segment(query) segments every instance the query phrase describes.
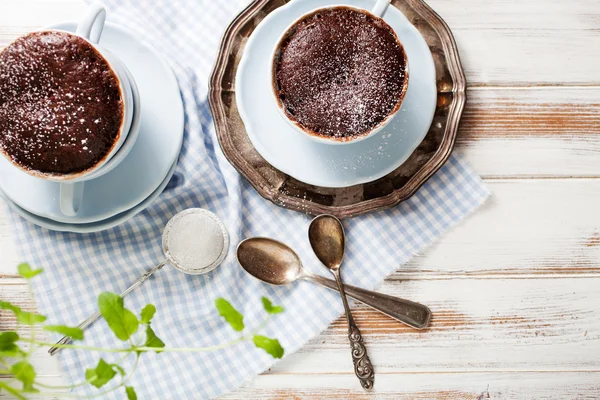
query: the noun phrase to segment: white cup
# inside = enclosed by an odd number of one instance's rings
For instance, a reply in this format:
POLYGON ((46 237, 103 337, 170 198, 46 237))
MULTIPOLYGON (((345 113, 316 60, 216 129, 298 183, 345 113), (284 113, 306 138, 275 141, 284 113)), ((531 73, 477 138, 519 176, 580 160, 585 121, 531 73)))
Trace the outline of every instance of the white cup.
MULTIPOLYGON (((29 174, 41 179, 60 182, 60 207, 63 214, 67 216, 77 216, 82 203, 85 181, 97 178, 112 170, 125 158, 126 154, 118 154, 131 129, 134 111, 133 88, 136 83, 129 80, 131 75, 123 63, 110 52, 98 45, 105 24, 106 12, 104 7, 97 5, 92 5, 78 25, 75 34, 86 40, 102 56, 109 67, 114 73, 117 79, 123 106, 123 117, 118 135, 107 155, 92 167, 80 172, 70 174, 48 173, 23 168, 7 156, 12 165, 29 174)), ((71 32, 59 31, 73 35, 71 32)))
MULTIPOLYGON (((408 86, 408 60, 404 51, 405 58, 406 70, 405 81, 401 99, 395 108, 389 115, 376 126, 366 133, 349 138, 340 139, 340 138, 321 136, 306 130, 296 121, 288 117, 282 106, 282 104, 275 89, 275 81, 272 82, 272 88, 273 98, 280 114, 296 131, 313 140, 322 143, 334 145, 340 145, 358 142, 372 136, 383 129, 393 118, 399 110, 408 86)), ((345 5, 333 5, 314 9, 302 15, 286 28, 277 43, 272 53, 271 62, 271 77, 275 78, 275 68, 282 42, 286 39, 289 33, 295 25, 305 18, 318 12, 340 7, 354 9, 371 15, 376 18, 382 18, 385 14, 392 0, 378 0, 372 10, 368 10, 353 6, 345 5)), ((397 38, 399 43, 401 41, 397 38)))
POLYGON ((106 15, 105 8, 99 5, 92 5, 78 25, 75 34, 87 40, 103 57, 117 78, 123 102, 123 118, 118 137, 109 153, 99 162, 89 169, 75 174, 65 175, 54 175, 45 178, 60 181, 60 208, 64 215, 75 216, 79 211, 82 201, 85 181, 97 178, 107 173, 118 165, 123 158, 114 158, 129 134, 132 122, 134 109, 132 89, 132 84, 126 67, 119 59, 107 50, 98 45, 104 27, 106 15))

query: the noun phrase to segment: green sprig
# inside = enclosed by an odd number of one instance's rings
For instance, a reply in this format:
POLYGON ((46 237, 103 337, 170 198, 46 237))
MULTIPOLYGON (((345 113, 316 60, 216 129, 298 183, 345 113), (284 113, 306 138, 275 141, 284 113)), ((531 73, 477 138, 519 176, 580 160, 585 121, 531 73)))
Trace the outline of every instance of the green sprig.
MULTIPOLYGON (((38 382, 36 373, 30 359, 35 350, 53 344, 37 340, 33 335, 35 325, 47 331, 69 336, 72 340, 84 340, 83 329, 61 325, 45 324, 46 317, 37 313, 26 311, 9 302, 0 300, 0 309, 12 312, 15 316, 18 323, 30 326, 31 336, 26 338, 13 331, 0 333, 0 366, 0 373, 12 374, 15 379, 11 385, 9 381, 0 381, 0 393, 5 392, 19 399, 26 399, 29 394, 34 393, 41 396, 50 396, 54 395, 67 398, 80 396, 55 391, 91 385, 98 389, 108 386, 112 387, 91 397, 102 397, 117 390, 124 390, 128 400, 137 400, 136 391, 128 383, 135 371, 142 354, 148 352, 207 352, 225 348, 246 341, 252 341, 257 348, 261 349, 275 358, 283 358, 284 350, 279 341, 259 334, 265 328, 271 317, 284 311, 283 307, 275 305, 264 296, 261 300, 267 317, 255 329, 227 342, 209 347, 195 348, 169 348, 150 325, 157 311, 154 305, 148 304, 141 310, 139 319, 131 310, 125 308, 123 299, 118 294, 106 292, 98 296, 98 305, 103 318, 117 339, 128 343, 126 347, 105 348, 79 344, 66 344, 57 346, 66 349, 77 349, 110 353, 122 353, 123 356, 119 362, 111 364, 100 358, 96 366, 85 370, 85 381, 70 386, 53 386, 38 382), (133 353, 136 357, 134 365, 128 374, 120 364, 133 353), (51 390, 43 393, 40 389, 51 390), (21 384, 18 388, 15 383, 21 384)), ((224 298, 218 298, 215 302, 216 311, 234 331, 243 333, 246 328, 243 314, 224 298)), ((42 273, 43 269, 33 269, 27 264, 20 264, 18 268, 19 274, 28 281, 42 273)))

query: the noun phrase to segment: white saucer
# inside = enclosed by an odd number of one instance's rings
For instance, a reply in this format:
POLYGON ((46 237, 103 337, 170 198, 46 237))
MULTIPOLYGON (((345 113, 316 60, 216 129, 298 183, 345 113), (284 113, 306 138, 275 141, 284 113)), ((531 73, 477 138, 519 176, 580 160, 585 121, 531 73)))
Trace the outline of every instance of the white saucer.
MULTIPOLYGON (((34 224, 54 231, 80 233, 92 233, 110 229, 125 222, 139 213, 149 206, 163 191, 171 179, 175 171, 177 165, 177 161, 175 161, 167 175, 163 181, 150 196, 134 207, 124 212, 102 221, 92 223, 76 224, 63 223, 55 221, 32 214, 23 209, 5 197, 4 199, 11 208, 15 212, 25 219, 34 224)), ((2 192, 0 192, 0 200, 2 197, 2 192)))
MULTIPOLYGON (((383 177, 404 163, 424 138, 430 127, 436 106, 437 97, 435 65, 427 43, 418 31, 399 10, 391 6, 383 18, 395 31, 403 44, 409 60, 409 85, 402 107, 396 116, 382 131, 363 141, 341 146, 318 143, 297 132, 283 119, 276 107, 271 89, 270 64, 272 51, 279 37, 290 24, 302 15, 316 8, 340 4, 340 0, 304 0, 290 2, 269 14, 254 31, 248 41, 238 68, 236 80, 236 99, 239 111, 250 139, 257 151, 274 167, 302 182, 323 187, 344 187, 369 182, 383 177)), ((343 4, 370 9, 374 6, 376 0, 343 0, 343 4)))
MULTIPOLYGON (((33 177, 17 169, 1 156, 0 163, 0 189, 10 201, 29 214, 63 224, 92 224, 96 222, 103 224, 113 217, 124 215, 132 216, 130 210, 154 195, 158 187, 165 184, 165 178, 172 173, 173 164, 177 161, 183 141, 184 113, 178 83, 171 69, 159 54, 125 30, 111 23, 106 23, 100 43, 123 61, 133 76, 139 90, 141 100, 137 104, 141 105, 139 135, 128 156, 116 167, 105 175, 85 183, 84 196, 80 211, 76 217, 69 217, 62 214, 59 204, 59 184, 33 177)), ((74 31, 77 24, 68 22, 54 25, 47 28, 74 31)))

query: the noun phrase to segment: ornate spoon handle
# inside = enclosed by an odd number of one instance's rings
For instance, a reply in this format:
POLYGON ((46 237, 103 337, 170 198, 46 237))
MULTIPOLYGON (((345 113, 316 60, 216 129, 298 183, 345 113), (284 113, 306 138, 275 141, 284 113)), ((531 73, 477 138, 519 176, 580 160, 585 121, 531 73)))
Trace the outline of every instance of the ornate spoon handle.
POLYGON ((362 336, 353 318, 348 304, 340 274, 338 269, 332 270, 341 295, 347 317, 348 325, 349 339, 351 347, 355 373, 364 389, 369 390, 373 388, 374 384, 374 370, 363 342, 362 336))
POLYGON ((357 326, 353 322, 349 327, 349 338, 351 346, 355 373, 364 389, 369 390, 373 388, 374 382, 374 370, 367 353, 366 347, 364 346, 362 336, 357 326))

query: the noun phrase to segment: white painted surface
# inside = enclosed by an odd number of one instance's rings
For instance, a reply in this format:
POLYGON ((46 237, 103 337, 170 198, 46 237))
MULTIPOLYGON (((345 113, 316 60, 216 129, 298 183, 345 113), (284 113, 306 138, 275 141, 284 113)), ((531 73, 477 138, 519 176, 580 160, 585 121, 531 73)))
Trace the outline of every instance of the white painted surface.
MULTIPOLYGON (((486 180, 494 195, 482 209, 389 278, 380 290, 427 303, 435 313, 431 329, 417 333, 358 305, 355 314, 364 334, 377 370, 376 392, 367 397, 352 374, 342 318, 298 352, 225 399, 370 398, 386 399, 600 399, 600 143, 600 3, 595 0, 492 0, 476 2, 467 0, 430 0, 430 5, 444 17, 456 35, 471 88, 457 148, 486 180)), ((0 0, 0 48, 18 35, 60 19, 76 19, 84 7, 78 0, 0 0)), ((0 296, 33 307, 21 280, 9 277, 18 261, 13 245, 7 216, 0 207, 0 296)), ((55 361, 43 353, 36 355, 36 367, 48 384, 62 381, 55 361)), ((10 321, 0 316, 0 329, 11 329, 10 321)))

